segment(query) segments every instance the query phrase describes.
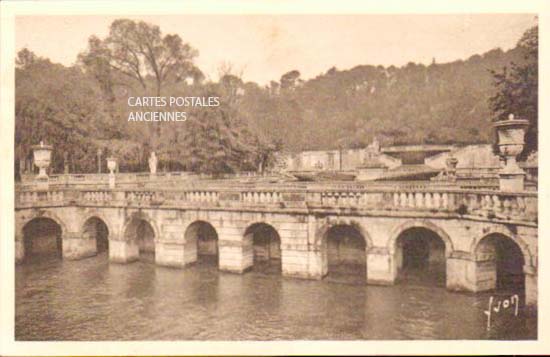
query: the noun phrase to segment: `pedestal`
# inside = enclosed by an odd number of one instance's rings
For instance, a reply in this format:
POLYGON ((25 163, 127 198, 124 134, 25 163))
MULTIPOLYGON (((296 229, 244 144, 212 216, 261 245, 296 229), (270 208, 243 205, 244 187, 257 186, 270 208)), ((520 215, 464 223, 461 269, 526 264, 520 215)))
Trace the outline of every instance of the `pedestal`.
POLYGON ((518 173, 499 173, 499 185, 500 191, 507 192, 520 192, 524 191, 524 187, 525 173, 522 172, 518 173))
POLYGON ((116 185, 115 176, 113 173, 110 173, 109 176, 109 187, 110 189, 114 189, 116 185))
POLYGON ((49 179, 46 175, 46 177, 37 177, 35 180, 35 185, 37 190, 46 191, 49 189, 49 179))

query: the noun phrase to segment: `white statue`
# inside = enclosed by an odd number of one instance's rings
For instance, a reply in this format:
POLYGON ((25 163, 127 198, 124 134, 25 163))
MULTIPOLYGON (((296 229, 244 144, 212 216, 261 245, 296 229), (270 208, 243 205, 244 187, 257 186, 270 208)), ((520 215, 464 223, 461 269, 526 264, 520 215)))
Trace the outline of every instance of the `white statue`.
POLYGON ((151 152, 151 154, 148 160, 150 171, 151 174, 156 174, 157 168, 157 158, 155 152, 151 152))

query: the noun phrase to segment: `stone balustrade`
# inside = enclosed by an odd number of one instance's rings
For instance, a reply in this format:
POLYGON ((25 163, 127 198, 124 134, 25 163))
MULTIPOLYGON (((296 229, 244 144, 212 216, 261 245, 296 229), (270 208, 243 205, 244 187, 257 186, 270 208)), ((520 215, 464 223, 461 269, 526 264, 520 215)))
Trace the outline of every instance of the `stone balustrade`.
POLYGON ((55 189, 40 191, 21 188, 16 189, 16 208, 36 207, 68 204, 91 205, 138 206, 162 206, 171 208, 186 207, 212 207, 266 210, 275 209, 279 210, 292 209, 335 211, 348 210, 386 212, 390 214, 412 212, 423 212, 431 214, 448 214, 514 221, 537 222, 537 192, 512 193, 489 190, 474 190, 438 188, 410 189, 397 186, 391 187, 345 187, 345 189, 335 189, 334 185, 328 185, 323 189, 319 186, 314 188, 301 185, 272 184, 270 189, 240 186, 220 188, 207 187, 202 189, 198 187, 179 189, 100 189, 92 190, 75 188, 55 189))
POLYGON ((255 191, 247 190, 240 193, 241 201, 246 204, 264 204, 279 203, 283 201, 283 198, 281 192, 273 191, 255 191))
POLYGON ((20 191, 16 192, 16 206, 19 204, 28 205, 26 204, 34 205, 38 205, 42 204, 49 205, 53 205, 63 203, 65 198, 65 192, 60 190, 51 190, 46 191, 20 191))
MULTIPOLYGON (((164 189, 169 187, 206 189, 204 188, 223 189, 229 185, 233 187, 251 188, 261 188, 269 191, 274 183, 279 187, 299 189, 358 190, 374 187, 381 189, 392 188, 398 186, 405 189, 421 190, 435 188, 461 188, 481 190, 498 190, 498 180, 478 179, 473 180, 461 179, 454 182, 436 180, 432 181, 421 180, 417 181, 388 181, 364 182, 332 181, 311 182, 289 181, 287 177, 275 175, 263 175, 256 173, 248 173, 225 174, 221 177, 203 174, 197 174, 189 172, 160 172, 153 174, 145 172, 137 173, 119 173, 115 174, 116 187, 123 189, 140 188, 164 189)), ((79 188, 100 189, 109 188, 109 174, 96 174, 50 174, 48 183, 49 187, 53 189, 74 187, 79 188)), ((34 175, 23 175, 17 186, 27 189, 36 189, 40 187, 34 175)))
MULTIPOLYGON (((182 172, 159 172, 152 174, 147 172, 127 173, 115 173, 115 179, 118 185, 126 186, 140 184, 150 184, 153 186, 160 184, 175 183, 181 183, 182 181, 197 180, 204 180, 221 181, 229 179, 242 179, 267 177, 255 172, 246 172, 231 174, 225 174, 219 177, 205 174, 197 174, 190 172, 180 171, 182 172)), ((107 186, 109 182, 109 173, 88 173, 86 174, 50 174, 48 180, 50 186, 55 187, 80 186, 107 186)), ((21 178, 21 186, 30 188, 36 185, 36 175, 24 174, 21 178)))
POLYGON ((374 191, 370 190, 354 191, 322 191, 316 195, 310 194, 312 206, 324 208, 332 207, 347 208, 361 208, 385 210, 443 212, 503 219, 537 220, 537 196, 535 192, 515 193, 504 193, 496 191, 461 190, 426 190, 422 191, 412 190, 401 190, 397 189, 393 191, 389 190, 374 191))
POLYGON ((216 191, 210 190, 194 190, 172 191, 166 191, 166 195, 171 203, 192 203, 213 204, 218 202, 218 192, 216 191))
POLYGON ((87 202, 108 202, 112 200, 113 196, 111 192, 107 191, 82 191, 81 194, 82 199, 87 202))
POLYGON ((134 190, 130 191, 126 191, 124 197, 126 202, 130 204, 132 203, 145 204, 149 204, 153 202, 158 202, 163 200, 162 192, 150 191, 141 191, 134 190))

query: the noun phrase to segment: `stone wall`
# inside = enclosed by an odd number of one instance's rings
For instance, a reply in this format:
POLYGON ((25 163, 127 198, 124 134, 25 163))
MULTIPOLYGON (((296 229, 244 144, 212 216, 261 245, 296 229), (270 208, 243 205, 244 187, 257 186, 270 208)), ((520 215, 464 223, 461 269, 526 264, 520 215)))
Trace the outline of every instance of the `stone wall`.
POLYGON ((470 145, 457 148, 449 152, 442 153, 425 159, 425 164, 431 167, 439 169, 445 169, 447 166, 446 161, 451 155, 458 160, 457 168, 460 172, 470 168, 472 173, 489 173, 491 170, 495 172, 500 168, 501 164, 498 156, 493 153, 493 149, 491 144, 480 144, 476 145, 470 145))

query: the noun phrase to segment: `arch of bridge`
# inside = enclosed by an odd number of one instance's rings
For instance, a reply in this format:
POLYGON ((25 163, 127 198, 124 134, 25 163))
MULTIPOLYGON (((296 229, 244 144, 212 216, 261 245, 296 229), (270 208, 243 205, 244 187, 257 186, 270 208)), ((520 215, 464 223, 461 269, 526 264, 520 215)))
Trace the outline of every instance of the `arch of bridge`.
MULTIPOLYGON (((156 223, 155 220, 150 217, 147 213, 141 211, 133 214, 129 217, 125 218, 125 222, 122 228, 122 232, 119 232, 118 238, 125 241, 131 239, 131 237, 128 237, 126 233, 131 226, 140 220, 147 222, 153 230, 154 236, 155 241, 159 239, 160 235, 160 232, 156 223)), ((114 236, 113 239, 117 239, 114 236)))
POLYGON ((480 235, 474 238, 471 244, 470 248, 470 252, 471 256, 475 259, 476 255, 476 251, 480 242, 484 239, 492 235, 499 235, 516 243, 523 255, 524 261, 527 266, 534 268, 536 265, 536 260, 532 254, 527 243, 519 236, 506 227, 498 226, 494 226, 489 229, 485 231, 480 235))
POLYGON ((33 212, 31 216, 22 223, 20 227, 21 231, 19 233, 22 239, 23 238, 24 232, 24 228, 31 222, 36 219, 45 218, 49 219, 53 221, 58 224, 61 229, 62 238, 69 230, 67 226, 63 219, 57 214, 51 210, 39 210, 41 211, 33 212))
POLYGON ((433 232, 438 235, 445 245, 445 253, 446 257, 450 256, 454 250, 452 240, 448 234, 441 228, 435 224, 427 220, 416 220, 414 219, 403 222, 392 229, 387 245, 388 250, 392 255, 395 251, 396 243, 400 236, 406 231, 413 228, 423 228, 433 232))
POLYGON ((325 221, 317 230, 315 236, 315 245, 320 246, 325 245, 327 238, 327 234, 331 228, 338 226, 348 226, 356 229, 358 233, 362 236, 365 242, 366 249, 373 247, 373 242, 371 237, 367 231, 360 222, 352 218, 347 218, 339 217, 337 218, 330 218, 325 221))
POLYGON ((90 212, 83 216, 81 220, 80 227, 80 232, 83 234, 87 224, 90 219, 95 218, 100 220, 107 226, 108 232, 108 240, 115 238, 116 231, 115 226, 109 218, 99 210, 95 210, 90 212))

